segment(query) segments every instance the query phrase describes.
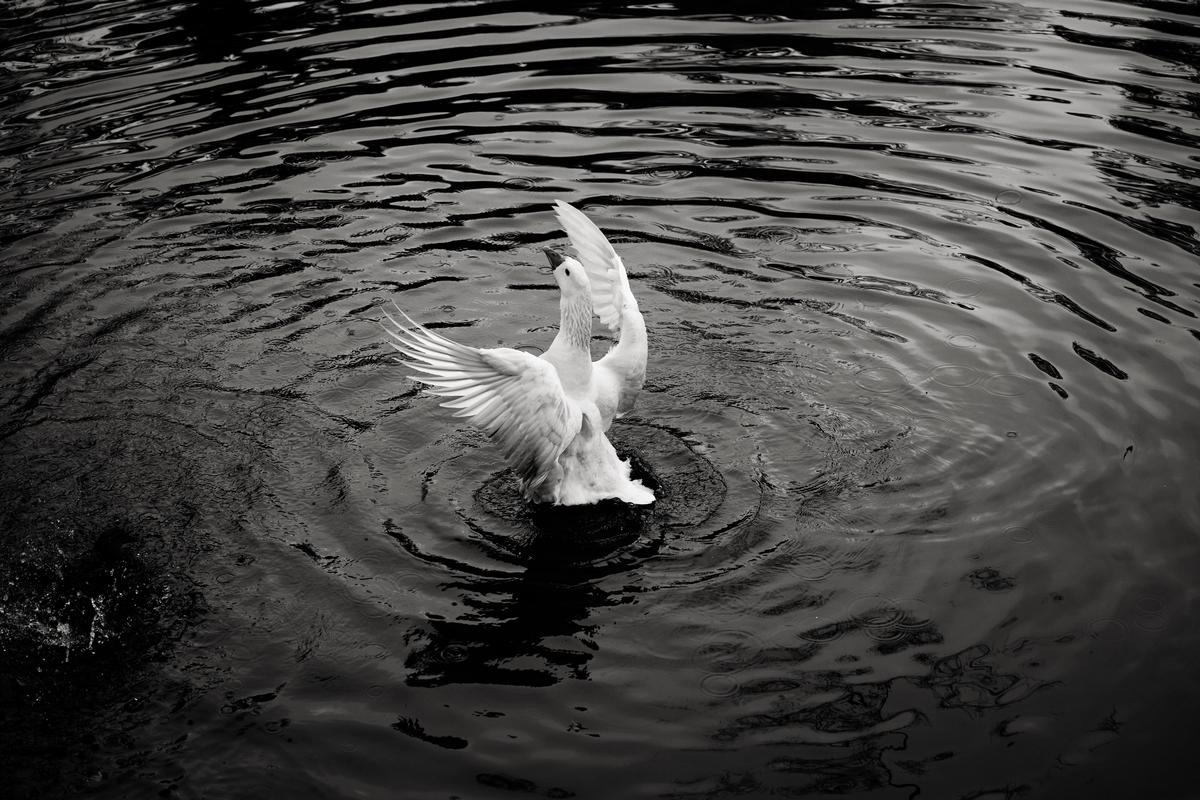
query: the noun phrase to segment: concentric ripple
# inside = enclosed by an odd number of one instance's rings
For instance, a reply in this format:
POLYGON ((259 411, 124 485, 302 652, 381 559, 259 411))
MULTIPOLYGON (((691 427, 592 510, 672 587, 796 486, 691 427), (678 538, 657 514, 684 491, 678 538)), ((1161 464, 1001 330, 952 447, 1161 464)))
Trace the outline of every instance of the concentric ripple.
POLYGON ((1179 796, 1200 645, 1189 617, 1200 509, 1194 488, 1200 379, 1196 95, 1200 21, 1191 5, 1167 0, 1071 0, 1065 3, 824 2, 715 10, 688 4, 568 4, 541 13, 502 2, 21 1, 0 8, 0 374, 0 556, 0 727, 0 760, 18 795, 423 796, 914 796, 1179 796), (564 244, 549 208, 559 198, 587 211, 621 251, 651 333, 651 366, 636 410, 613 427, 614 442, 660 494, 653 508, 541 513, 525 507, 496 451, 403 376, 375 323, 390 302, 463 344, 542 352, 553 335, 557 304, 539 249, 564 244))

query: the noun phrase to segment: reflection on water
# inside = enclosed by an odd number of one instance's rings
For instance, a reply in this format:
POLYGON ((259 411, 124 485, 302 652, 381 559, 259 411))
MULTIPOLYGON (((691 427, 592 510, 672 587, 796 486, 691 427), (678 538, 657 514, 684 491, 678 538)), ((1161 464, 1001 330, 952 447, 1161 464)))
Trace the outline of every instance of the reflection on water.
POLYGON ((1062 4, 871 2, 803 6, 567 5, 543 14, 510 4, 29 2, 0 9, 1 386, 0 767, 23 796, 125 796, 700 797, 748 796, 969 797, 1187 796, 1198 640, 1189 618, 1200 515, 1195 491, 1197 361, 1196 90, 1200 19, 1186 3, 1078 0, 1062 4), (374 321, 392 296, 463 343, 545 348, 555 293, 534 270, 542 247, 564 241, 548 209, 559 198, 588 211, 622 252, 651 331, 651 367, 636 415, 615 427, 615 442, 661 490, 654 509, 536 517, 517 501, 496 452, 398 373, 374 321))

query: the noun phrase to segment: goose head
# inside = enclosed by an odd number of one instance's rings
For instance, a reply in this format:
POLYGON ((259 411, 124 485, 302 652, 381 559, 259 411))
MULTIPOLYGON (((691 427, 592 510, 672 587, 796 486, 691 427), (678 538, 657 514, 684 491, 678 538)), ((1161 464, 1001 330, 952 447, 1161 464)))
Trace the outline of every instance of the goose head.
POLYGON ((585 269, 579 261, 573 258, 564 256, 550 249, 543 250, 553 269, 554 277, 564 299, 568 301, 587 299, 590 304, 590 283, 585 269))

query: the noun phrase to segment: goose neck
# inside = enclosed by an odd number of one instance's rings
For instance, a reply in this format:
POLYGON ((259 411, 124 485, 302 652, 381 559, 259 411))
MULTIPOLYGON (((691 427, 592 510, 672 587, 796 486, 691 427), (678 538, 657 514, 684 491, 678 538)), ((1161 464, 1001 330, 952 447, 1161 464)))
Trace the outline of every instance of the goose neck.
POLYGON ((560 301, 561 323, 555 344, 561 344, 566 347, 590 353, 590 348, 592 325, 592 305, 590 299, 586 297, 578 297, 570 298, 564 295, 560 301))

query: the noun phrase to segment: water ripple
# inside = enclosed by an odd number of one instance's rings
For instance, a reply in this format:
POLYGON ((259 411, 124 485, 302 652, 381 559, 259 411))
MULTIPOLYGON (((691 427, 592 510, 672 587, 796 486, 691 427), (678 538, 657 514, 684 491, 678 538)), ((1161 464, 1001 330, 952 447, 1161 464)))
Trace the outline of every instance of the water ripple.
POLYGON ((497 3, 28 2, 0 9, 0 263, 7 279, 0 323, 0 443, 9 545, 0 636, 23 672, 0 674, 0 692, 31 685, 22 725, 6 726, 0 750, 21 756, 16 784, 111 796, 187 790, 217 762, 228 785, 258 786, 264 764, 284 764, 295 795, 346 785, 388 793, 399 747, 412 792, 472 796, 483 786, 564 797, 601 772, 613 797, 909 793, 937 785, 955 796, 1074 790, 1102 779, 1117 794, 1166 794, 1175 771, 1147 775, 1141 755, 1179 724, 1144 710, 1183 707, 1197 644, 1185 618, 1200 514, 1192 489, 1197 379, 1196 74, 1200 20, 1181 3, 866 3, 718 10, 657 4, 565 6, 544 14, 497 3), (652 334, 652 363, 636 415, 615 426, 618 444, 662 491, 647 515, 537 516, 521 505, 494 449, 444 415, 393 363, 374 322, 392 299, 465 344, 543 350, 553 332, 553 288, 534 268, 563 239, 547 209, 557 198, 586 209, 621 251, 652 334), (1133 748, 1119 734, 1127 719, 1149 743, 1133 748), (61 760, 30 749, 53 738, 61 760))

